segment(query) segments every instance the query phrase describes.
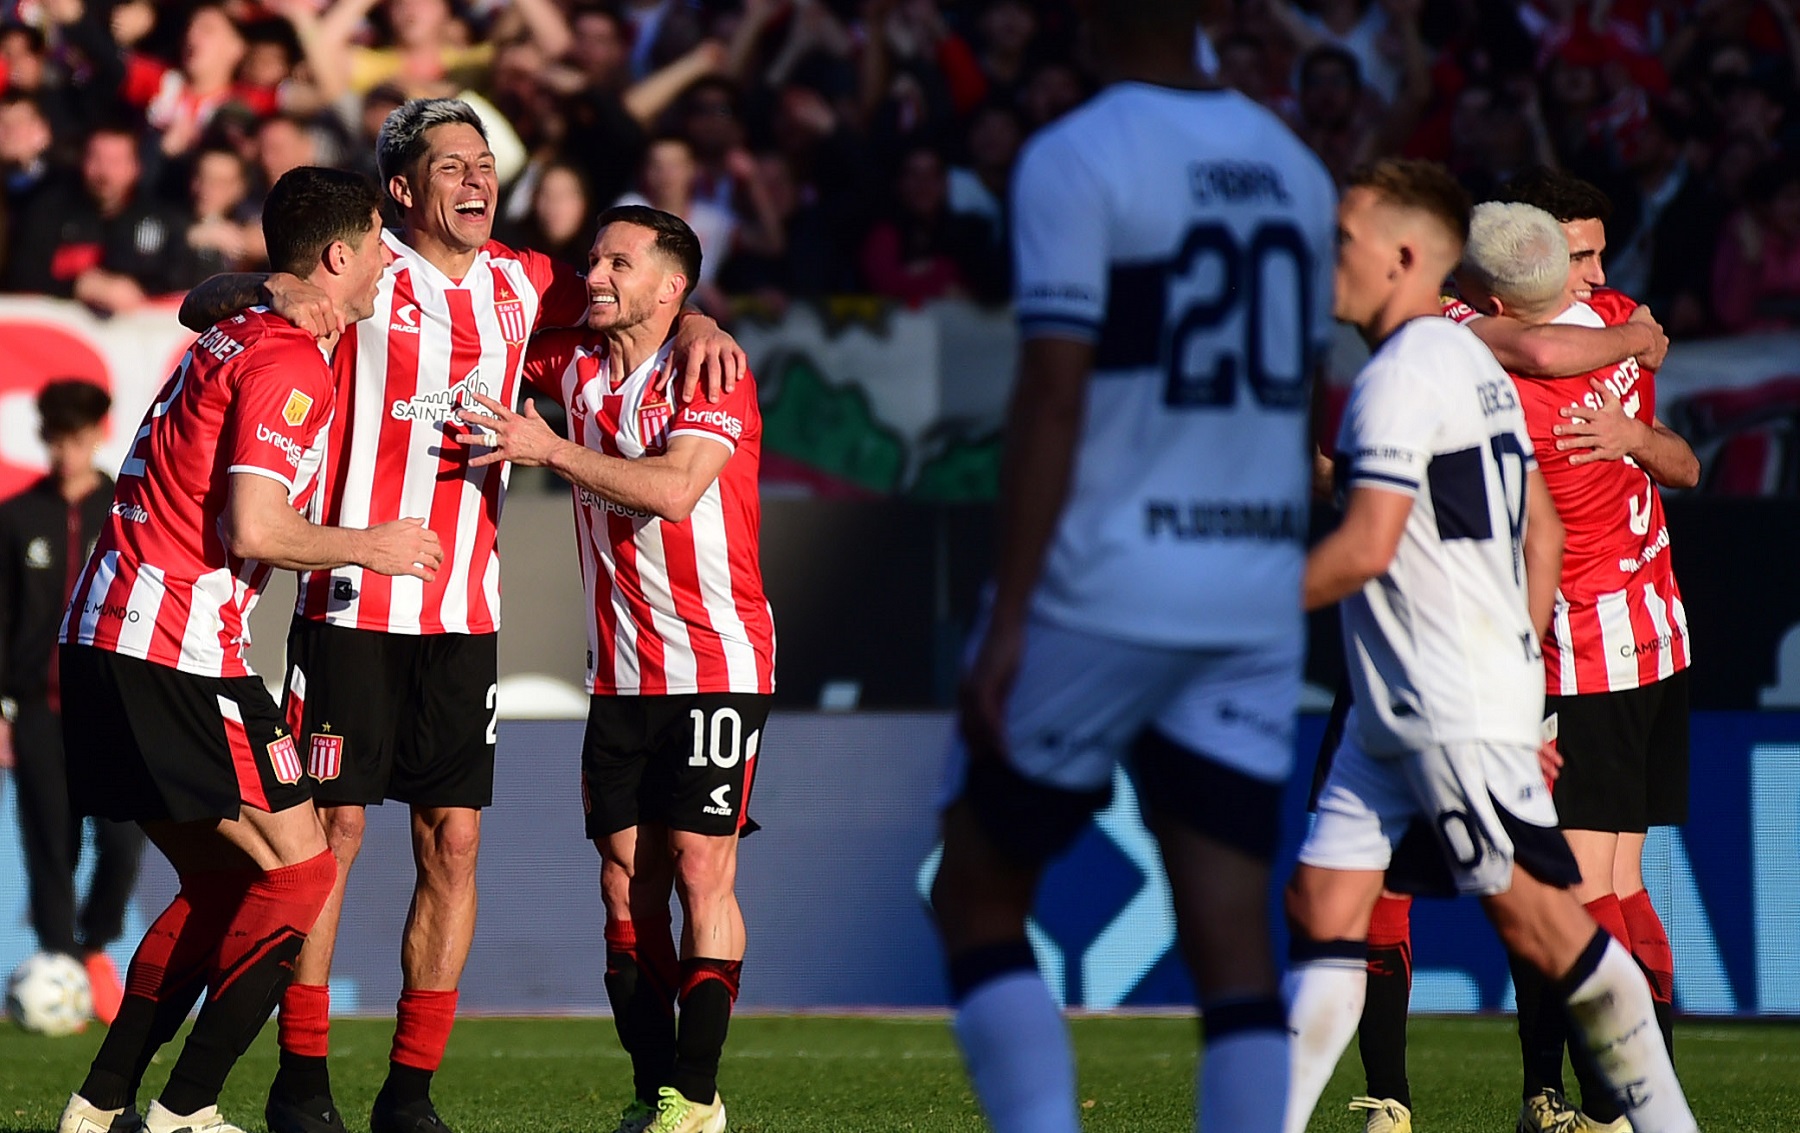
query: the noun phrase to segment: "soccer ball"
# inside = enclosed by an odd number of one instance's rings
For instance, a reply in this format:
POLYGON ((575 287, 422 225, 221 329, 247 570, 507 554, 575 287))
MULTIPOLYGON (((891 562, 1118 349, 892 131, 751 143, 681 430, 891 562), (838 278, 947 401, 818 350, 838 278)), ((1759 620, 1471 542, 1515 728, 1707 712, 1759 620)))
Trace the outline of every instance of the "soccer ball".
POLYGON ((58 953, 40 952, 29 957, 14 970, 7 984, 6 1007, 8 1016, 24 1030, 53 1037, 71 1035, 84 1029, 92 1011, 92 997, 88 977, 82 965, 70 956, 58 953))

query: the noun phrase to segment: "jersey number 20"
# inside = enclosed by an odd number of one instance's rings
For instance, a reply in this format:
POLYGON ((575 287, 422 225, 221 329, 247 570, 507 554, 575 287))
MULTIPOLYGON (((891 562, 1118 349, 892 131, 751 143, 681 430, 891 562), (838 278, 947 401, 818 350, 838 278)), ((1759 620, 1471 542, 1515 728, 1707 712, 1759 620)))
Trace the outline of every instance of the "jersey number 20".
POLYGON ((1176 309, 1166 353, 1165 405, 1181 409, 1219 409, 1236 405, 1240 373, 1258 404, 1269 410, 1294 411, 1306 409, 1313 350, 1309 338, 1313 304, 1311 255, 1299 229, 1284 220, 1260 224, 1245 244, 1225 225, 1210 221, 1189 228, 1180 250, 1167 265, 1169 284, 1194 277, 1203 267, 1217 284, 1210 294, 1176 309), (1289 309, 1297 335, 1290 352, 1291 372, 1274 372, 1265 339, 1267 313, 1278 306, 1289 309), (1240 316, 1241 340, 1235 341, 1218 332, 1236 316, 1240 316), (1272 287, 1283 279, 1278 262, 1286 260, 1292 289, 1272 287), (1197 360, 1193 356, 1204 351, 1208 356, 1197 360))

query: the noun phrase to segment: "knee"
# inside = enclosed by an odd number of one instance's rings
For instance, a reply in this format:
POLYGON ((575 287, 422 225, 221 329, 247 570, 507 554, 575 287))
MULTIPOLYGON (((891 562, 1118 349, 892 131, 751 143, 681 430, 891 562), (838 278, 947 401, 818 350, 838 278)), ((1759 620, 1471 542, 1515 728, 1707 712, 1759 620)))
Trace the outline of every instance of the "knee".
POLYGON ((729 893, 735 884, 735 839, 719 838, 698 838, 677 842, 675 856, 675 881, 683 895, 690 899, 716 897, 729 893))
POLYGON ((340 863, 347 867, 359 854, 364 838, 366 827, 366 813, 361 807, 335 807, 321 810, 321 818, 328 847, 340 863))
POLYGON ((453 813, 432 827, 420 846, 419 866, 426 875, 440 886, 455 888, 473 885, 480 838, 479 815, 453 813))

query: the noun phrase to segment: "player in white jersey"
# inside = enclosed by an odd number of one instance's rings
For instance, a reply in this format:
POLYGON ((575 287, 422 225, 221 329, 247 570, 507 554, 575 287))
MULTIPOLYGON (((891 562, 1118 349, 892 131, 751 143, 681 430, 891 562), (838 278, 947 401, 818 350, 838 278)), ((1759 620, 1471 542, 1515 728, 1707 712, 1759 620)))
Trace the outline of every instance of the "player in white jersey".
POLYGON ((1120 761, 1130 760, 1170 878, 1183 957, 1197 984, 1206 1034, 1197 1128, 1273 1133, 1280 1125, 1286 1065, 1285 1021, 1268 934, 1267 886, 1283 782, 1289 772, 1303 648, 1299 588, 1309 491, 1307 412, 1314 366, 1328 340, 1332 186, 1324 167, 1274 115, 1232 91, 1213 89, 1193 70, 1190 45, 1205 4, 1191 0, 1096 5, 1091 32, 1115 83, 1031 141, 1014 180, 1018 307, 1023 343, 1007 431, 1000 552, 992 600, 973 644, 945 791, 944 852, 931 897, 946 951, 957 1035, 988 1120, 1002 1133, 1071 1133, 1079 1126, 1068 1037, 1025 934, 1041 872, 1109 798, 1120 761))
MULTIPOLYGON (((513 405, 530 333, 579 321, 587 307, 586 289, 576 271, 490 239, 499 188, 480 118, 462 101, 411 100, 390 115, 378 140, 378 166, 404 224, 384 237, 389 258, 373 318, 357 325, 336 361, 339 409, 312 514, 325 522, 363 523, 410 515, 425 518, 442 534, 447 559, 434 581, 386 580, 352 568, 305 575, 288 644, 287 715, 301 743, 330 842, 340 861, 338 885, 302 955, 280 1011, 281 1066, 265 1113, 275 1133, 342 1133, 327 1074, 330 962, 345 881, 361 845, 365 806, 394 798, 412 810, 417 883, 401 949, 403 980, 389 1071, 370 1118, 374 1133, 438 1133, 442 1128, 428 1093, 453 1025, 459 981, 474 932, 481 809, 491 802, 497 716, 498 524, 506 483, 505 468, 471 465, 472 449, 455 441, 454 411, 481 392, 513 405)), ((189 326, 275 289, 298 323, 315 325, 304 291, 253 275, 209 280, 183 303, 189 326)), ((702 315, 682 321, 677 350, 691 363, 710 351, 714 363, 741 361, 734 343, 702 315)))
MULTIPOLYGON (((329 893, 337 870, 314 815, 299 753, 273 699, 245 662, 249 614, 271 569, 317 569, 355 560, 373 570, 429 577, 442 557, 436 536, 413 519, 356 531, 309 525, 296 511, 314 485, 321 438, 333 412, 330 348, 262 310, 211 327, 193 346, 150 409, 122 467, 114 506, 71 599, 61 632, 70 797, 77 812, 137 821, 177 872, 181 890, 146 933, 131 962, 126 995, 86 1078, 60 1117, 58 1133, 145 1129, 153 1133, 239 1133, 218 1114, 217 1098, 230 1070, 264 1024, 329 893), (140 1123, 134 1100, 153 1055, 174 1037, 203 991, 206 999, 167 1083, 140 1123)), ((377 193, 362 177, 304 166, 283 176, 270 191, 263 223, 272 262, 316 281, 348 324, 369 316, 382 266, 377 193)))
POLYGON ((1304 594, 1309 610, 1340 602, 1355 701, 1287 895, 1292 936, 1288 986, 1293 1065, 1286 1129, 1301 1133, 1360 1016, 1366 982, 1366 931, 1388 867, 1429 870, 1455 890, 1478 895, 1505 944, 1562 988, 1569 1012, 1605 1077, 1641 1133, 1691 1133, 1696 1127, 1655 1025, 1649 991, 1633 960, 1587 914, 1567 888, 1580 877, 1561 833, 1537 757, 1543 693, 1540 639, 1548 624, 1560 565, 1562 536, 1511 381, 1472 332, 1438 316, 1440 283, 1459 261, 1469 225, 1469 199, 1441 166, 1386 160, 1353 173, 1339 210, 1335 314, 1358 329, 1374 353, 1355 383, 1338 442, 1337 473, 1347 492, 1342 524, 1307 557, 1304 594), (1429 862, 1395 860, 1395 847, 1415 820, 1437 844, 1429 862))

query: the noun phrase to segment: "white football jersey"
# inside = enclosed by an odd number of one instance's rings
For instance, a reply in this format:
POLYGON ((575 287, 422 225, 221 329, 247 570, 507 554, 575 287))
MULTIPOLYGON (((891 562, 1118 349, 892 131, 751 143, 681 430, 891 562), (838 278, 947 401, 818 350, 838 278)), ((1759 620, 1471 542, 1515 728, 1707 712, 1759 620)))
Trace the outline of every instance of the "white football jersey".
POLYGON ((1415 500, 1390 568, 1341 603, 1341 616, 1355 705, 1348 724, 1364 751, 1381 756, 1471 741, 1537 745, 1544 690, 1541 650, 1529 617, 1522 542, 1526 521, 1527 473, 1537 465, 1513 382, 1471 330, 1434 315, 1410 320, 1384 342, 1355 379, 1338 440, 1338 470, 1346 489, 1364 487, 1406 493, 1415 500))
POLYGON ((1185 90, 1120 82, 1037 135, 1025 149, 1014 184, 1018 317, 1022 335, 1092 341, 1095 353, 1069 496, 1033 598, 1034 614, 1066 627, 1153 645, 1219 647, 1290 641, 1303 631, 1299 600, 1310 481, 1307 428, 1312 370, 1330 338, 1336 192, 1324 167, 1275 115, 1234 91, 1185 90))

